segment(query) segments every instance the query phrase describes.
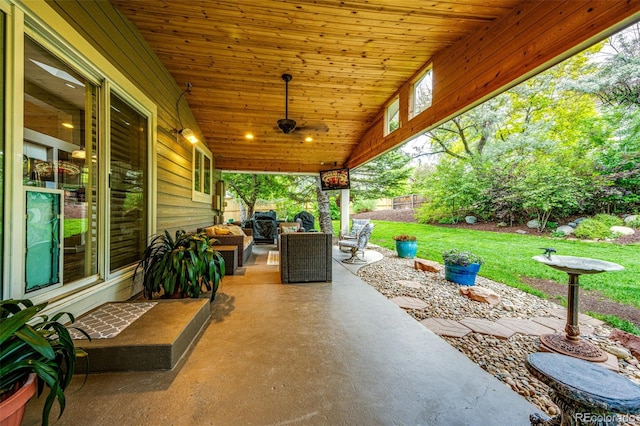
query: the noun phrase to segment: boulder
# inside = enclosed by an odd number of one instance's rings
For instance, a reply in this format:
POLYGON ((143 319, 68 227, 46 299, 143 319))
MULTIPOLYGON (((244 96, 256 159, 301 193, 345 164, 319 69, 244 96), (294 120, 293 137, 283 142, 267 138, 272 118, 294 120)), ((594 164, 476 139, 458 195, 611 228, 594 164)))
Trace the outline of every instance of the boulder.
POLYGON ((474 216, 466 216, 465 219, 466 223, 471 224, 475 224, 477 222, 477 218, 474 216))
POLYGON ((624 222, 627 223, 629 223, 638 219, 638 215, 629 215, 624 218, 624 222))
POLYGON ((491 304, 489 305, 493 306, 497 306, 500 302, 500 296, 492 290, 483 287, 475 286, 460 286, 459 290, 461 294, 475 301, 491 304))
POLYGON ((495 226, 500 227, 506 227, 509 225, 505 222, 500 222, 495 226))
POLYGON ((640 337, 626 332, 618 329, 612 331, 609 337, 610 340, 618 342, 625 347, 630 350, 631 353, 635 358, 640 359, 640 337))
POLYGON ((428 272, 436 273, 440 272, 443 268, 443 266, 437 262, 423 259, 414 259, 414 268, 421 271, 428 272))
POLYGON ((577 224, 579 224, 583 221, 587 219, 585 217, 581 217, 576 219, 573 222, 577 224))
POLYGON ((540 227, 540 223, 538 220, 534 219, 527 222, 526 227, 532 229, 539 229, 540 227))
POLYGON ((567 225, 573 228, 576 228, 577 227, 577 223, 573 222, 569 222, 567 225))
POLYGON ((515 231, 516 233, 524 235, 525 234, 527 234, 527 231, 518 229, 518 230, 515 231))
POLYGON ((635 232, 633 228, 622 226, 612 226, 609 231, 624 235, 631 235, 635 234, 635 232))
POLYGON ((558 232, 562 232, 566 235, 570 235, 570 234, 574 233, 574 228, 569 225, 561 225, 563 226, 559 226, 556 230, 558 232))

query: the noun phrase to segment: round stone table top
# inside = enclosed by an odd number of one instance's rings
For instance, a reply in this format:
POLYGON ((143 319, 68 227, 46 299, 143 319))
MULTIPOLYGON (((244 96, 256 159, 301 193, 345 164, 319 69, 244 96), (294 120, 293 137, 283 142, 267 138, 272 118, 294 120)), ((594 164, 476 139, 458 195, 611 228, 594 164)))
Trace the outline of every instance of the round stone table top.
POLYGON ((640 387, 625 377, 594 363, 561 354, 540 352, 527 355, 527 365, 530 371, 562 396, 588 406, 593 406, 614 413, 621 413, 636 414, 640 413, 640 387))

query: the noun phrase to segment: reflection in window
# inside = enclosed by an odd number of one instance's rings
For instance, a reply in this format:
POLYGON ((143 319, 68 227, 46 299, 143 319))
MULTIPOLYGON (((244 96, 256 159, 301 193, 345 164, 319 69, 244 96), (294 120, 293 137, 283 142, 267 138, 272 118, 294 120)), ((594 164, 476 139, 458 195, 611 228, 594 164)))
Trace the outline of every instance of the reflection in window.
POLYGON ((396 130, 399 126, 399 98, 397 98, 387 107, 386 114, 386 135, 396 130))
POLYGON ((147 227, 146 212, 147 147, 148 133, 147 118, 138 112, 117 96, 112 93, 110 120, 111 135, 110 192, 110 270, 113 271, 132 264, 139 260, 146 246, 147 227))
POLYGON ((412 116, 416 116, 421 112, 430 107, 432 102, 432 77, 433 79, 432 69, 428 69, 421 78, 414 83, 413 88, 413 112, 412 116))
POLYGON ((63 206, 64 230, 63 275, 65 284, 97 273, 97 121, 97 88, 75 71, 29 37, 25 36, 24 51, 24 127, 23 162, 23 184, 28 187, 35 187, 63 191, 63 206))

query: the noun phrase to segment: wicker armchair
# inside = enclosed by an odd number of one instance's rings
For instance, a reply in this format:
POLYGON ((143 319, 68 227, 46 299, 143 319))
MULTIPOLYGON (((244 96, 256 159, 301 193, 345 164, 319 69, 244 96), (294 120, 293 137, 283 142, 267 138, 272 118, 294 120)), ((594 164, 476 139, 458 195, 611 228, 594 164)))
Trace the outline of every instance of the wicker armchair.
POLYGON ((331 282, 332 278, 332 234, 315 233, 286 233, 280 235, 280 274, 282 283, 309 282, 331 282))

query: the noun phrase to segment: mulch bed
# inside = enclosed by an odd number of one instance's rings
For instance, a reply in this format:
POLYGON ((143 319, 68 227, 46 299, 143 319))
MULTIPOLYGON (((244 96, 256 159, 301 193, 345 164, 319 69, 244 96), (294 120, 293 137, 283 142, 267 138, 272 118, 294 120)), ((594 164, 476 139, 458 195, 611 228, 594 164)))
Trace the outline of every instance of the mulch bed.
MULTIPOLYGON (((605 315, 613 315, 640 326, 640 309, 627 305, 616 303, 605 297, 598 291, 587 291, 581 288, 580 293, 579 308, 580 312, 593 312, 605 315)), ((368 218, 374 220, 381 220, 412 223, 417 221, 414 217, 414 210, 408 209, 400 209, 396 210, 384 210, 355 214, 353 218, 368 218)), ((523 277, 523 281, 532 288, 539 290, 556 300, 567 299, 567 285, 550 280, 523 277)), ((505 233, 514 233, 518 230, 524 230, 529 234, 538 235, 537 231, 529 229, 524 225, 502 228, 491 222, 479 222, 472 225, 465 222, 464 223, 436 225, 445 227, 505 233)), ((640 243, 640 231, 633 235, 620 237, 611 243, 624 245, 627 244, 640 243)))

